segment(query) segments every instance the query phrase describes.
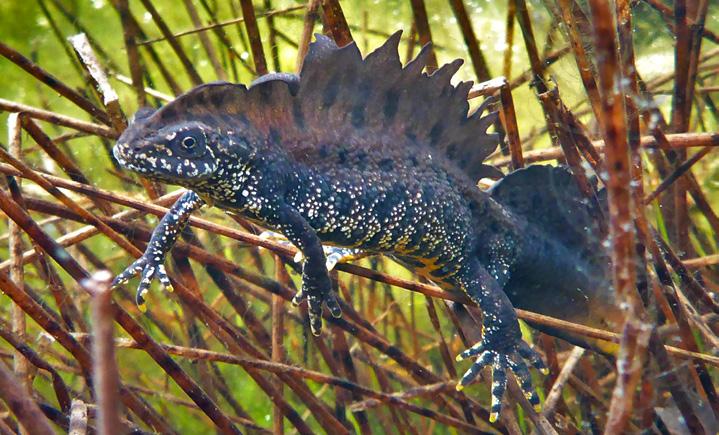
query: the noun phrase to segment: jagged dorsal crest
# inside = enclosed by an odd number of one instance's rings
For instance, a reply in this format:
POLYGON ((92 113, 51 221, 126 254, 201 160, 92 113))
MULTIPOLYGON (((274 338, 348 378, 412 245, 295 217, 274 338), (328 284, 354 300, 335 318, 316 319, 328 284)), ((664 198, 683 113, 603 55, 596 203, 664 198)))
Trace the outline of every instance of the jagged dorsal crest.
POLYGON ((369 139, 381 137, 385 146, 427 146, 435 149, 453 161, 473 179, 497 173, 494 169, 481 164, 498 146, 499 136, 486 130, 497 120, 496 112, 482 117, 486 104, 470 115, 467 98, 472 82, 462 82, 455 86, 449 82, 463 62, 458 60, 445 65, 430 75, 423 72, 428 59, 429 46, 423 47, 416 58, 403 67, 398 52, 401 32, 397 32, 375 51, 363 58, 355 43, 339 48, 331 38, 318 34, 308 50, 299 77, 288 74, 271 74, 261 77, 248 87, 224 82, 202 85, 182 95, 155 113, 146 123, 162 125, 169 121, 194 120, 217 121, 263 136, 272 134, 290 145, 301 141, 326 144, 361 136, 369 139))

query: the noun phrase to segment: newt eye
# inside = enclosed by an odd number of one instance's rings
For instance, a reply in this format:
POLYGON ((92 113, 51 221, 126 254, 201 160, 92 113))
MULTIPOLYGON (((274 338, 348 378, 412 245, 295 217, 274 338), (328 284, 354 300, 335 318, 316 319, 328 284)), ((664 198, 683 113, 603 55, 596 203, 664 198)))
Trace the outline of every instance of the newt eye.
POLYGON ((197 142, 195 138, 191 136, 186 136, 188 137, 183 138, 181 142, 182 145, 186 150, 191 151, 195 146, 197 142))
POLYGON ((170 145, 175 150, 181 155, 185 157, 197 158, 202 156, 205 151, 205 135, 200 131, 191 131, 179 134, 171 140, 170 145))

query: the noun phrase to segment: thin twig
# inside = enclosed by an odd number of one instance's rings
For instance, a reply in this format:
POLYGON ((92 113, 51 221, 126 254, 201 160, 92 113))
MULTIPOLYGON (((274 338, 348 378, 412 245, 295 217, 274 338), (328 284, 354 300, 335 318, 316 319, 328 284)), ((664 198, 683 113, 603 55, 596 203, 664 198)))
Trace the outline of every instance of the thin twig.
MULTIPOLYGON (((11 221, 8 225, 8 238, 10 262, 10 277, 17 286, 24 287, 25 283, 25 276, 22 261, 23 242, 21 228, 11 221)), ((19 158, 22 154, 21 127, 21 119, 18 113, 11 113, 8 117, 8 129, 9 153, 19 158)), ((13 365, 13 370, 24 392, 29 394, 32 389, 28 368, 28 362, 20 352, 15 354, 13 365)), ((20 340, 24 340, 27 332, 25 314, 19 305, 12 304, 12 331, 20 340)), ((21 207, 24 203, 21 190, 21 180, 9 176, 6 181, 10 193, 21 207)))
POLYGON ((251 0, 240 0, 243 17, 249 40, 256 72, 260 76, 268 73, 267 64, 262 43, 262 41, 257 24, 253 5, 251 0))
POLYGON ((35 435, 51 435, 55 433, 47 419, 31 396, 25 392, 25 390, 6 366, 4 362, 0 362, 0 396, 16 417, 27 433, 35 435))
POLYGON ((335 41, 340 46, 344 46, 350 44, 353 40, 351 32, 344 15, 339 0, 321 0, 322 10, 322 16, 324 24, 335 41))
POLYGON ((40 119, 55 124, 75 129, 84 132, 97 135, 103 137, 114 139, 118 137, 119 133, 115 132, 112 128, 102 125, 91 123, 50 111, 45 110, 8 100, 0 98, 0 110, 11 112, 22 112, 33 118, 40 119))
POLYGON ((194 85, 198 85, 203 82, 194 65, 185 52, 184 49, 180 43, 174 36, 165 21, 150 0, 141 0, 142 3, 163 35, 168 41, 170 45, 182 64, 187 74, 194 85))
MULTIPOLYGON (((719 134, 715 133, 681 133, 666 135, 667 143, 660 143, 655 136, 642 136, 640 140, 640 147, 650 149, 667 149, 701 147, 714 147, 719 146, 719 134)), ((545 149, 528 151, 523 152, 526 163, 533 163, 541 161, 552 160, 562 157, 563 153, 561 147, 553 147, 545 149)), ((489 160, 494 165, 502 167, 511 164, 511 158, 502 156, 489 160)), ((605 144, 604 140, 596 140, 591 142, 592 146, 598 151, 604 153, 605 151, 605 144)))
POLYGON ((109 83, 107 76, 101 67, 93 51, 87 36, 83 33, 68 38, 88 72, 94 83, 93 88, 99 93, 106 110, 110 118, 112 126, 118 133, 124 131, 127 126, 127 121, 124 114, 120 108, 118 95, 109 83))
MULTIPOLYGON (((192 29, 175 33, 173 35, 174 38, 178 38, 189 35, 203 32, 226 26, 245 22, 245 18, 242 17, 232 19, 204 26, 198 26, 192 29)), ((305 5, 299 5, 257 14, 257 18, 260 18, 284 14, 300 10, 305 9, 305 5)), ((147 45, 168 39, 165 37, 160 37, 158 38, 150 39, 138 42, 138 45, 147 45)))
POLYGON ((15 50, 1 42, 0 43, 0 54, 8 59, 63 96, 104 124, 110 124, 110 117, 86 98, 43 69, 15 50))
POLYGON ((98 409, 97 426, 100 433, 111 435, 121 433, 119 410, 119 375, 114 353, 113 314, 112 293, 110 287, 112 276, 108 271, 99 271, 82 284, 93 297, 92 310, 93 338, 92 349, 94 386, 98 409))
POLYGON ((575 347, 572 351, 570 355, 566 360, 553 385, 547 396, 543 405, 542 414, 547 417, 554 413, 555 407, 560 399, 565 385, 577 364, 586 350, 580 347, 575 347))
POLYGON ((88 412, 86 404, 82 401, 78 399, 74 399, 72 402, 68 435, 84 435, 87 433, 88 419, 88 412))

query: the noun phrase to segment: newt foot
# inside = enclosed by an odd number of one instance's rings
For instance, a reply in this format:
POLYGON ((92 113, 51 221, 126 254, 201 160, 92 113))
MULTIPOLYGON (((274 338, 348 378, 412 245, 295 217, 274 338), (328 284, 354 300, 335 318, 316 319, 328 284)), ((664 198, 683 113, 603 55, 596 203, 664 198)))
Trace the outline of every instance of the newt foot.
POLYGON ((494 350, 489 343, 482 341, 456 356, 456 360, 461 361, 467 358, 477 356, 475 361, 458 382, 456 389, 460 391, 477 377, 483 367, 492 365, 492 385, 491 389, 492 399, 489 419, 491 423, 497 421, 501 408, 501 401, 507 385, 507 370, 510 369, 515 375, 527 399, 537 412, 540 410, 539 398, 532 384, 530 373, 525 360, 529 360, 532 365, 544 374, 548 373, 546 366, 537 352, 532 349, 524 341, 519 340, 516 345, 498 350, 494 350))
POLYGON ((146 302, 144 298, 148 291, 153 279, 157 278, 165 289, 170 292, 174 290, 163 263, 164 259, 153 254, 145 254, 134 262, 115 278, 111 284, 113 288, 123 284, 127 282, 136 275, 140 274, 140 283, 138 286, 135 297, 136 304, 141 312, 146 312, 146 302))

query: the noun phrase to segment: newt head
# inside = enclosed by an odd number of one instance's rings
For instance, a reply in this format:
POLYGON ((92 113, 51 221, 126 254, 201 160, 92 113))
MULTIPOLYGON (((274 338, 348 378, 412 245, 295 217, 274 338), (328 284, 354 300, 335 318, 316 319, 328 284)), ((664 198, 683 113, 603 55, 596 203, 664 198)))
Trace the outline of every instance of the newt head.
MULTIPOLYGON (((238 169, 250 165, 258 151, 257 146, 266 142, 245 113, 246 109, 254 105, 246 99, 247 90, 245 86, 222 82, 213 82, 196 87, 156 110, 140 109, 118 140, 113 150, 114 156, 121 165, 148 178, 171 184, 180 185, 191 189, 211 184, 214 179, 225 179, 238 173, 238 169)), ((261 119, 270 119, 260 112, 261 119)))
POLYGON ((136 116, 134 122, 121 136, 113 149, 114 156, 123 167, 139 173, 145 177, 173 184, 189 186, 210 178, 217 170, 219 165, 216 156, 218 136, 211 128, 200 122, 186 121, 148 128, 144 118, 136 116))

